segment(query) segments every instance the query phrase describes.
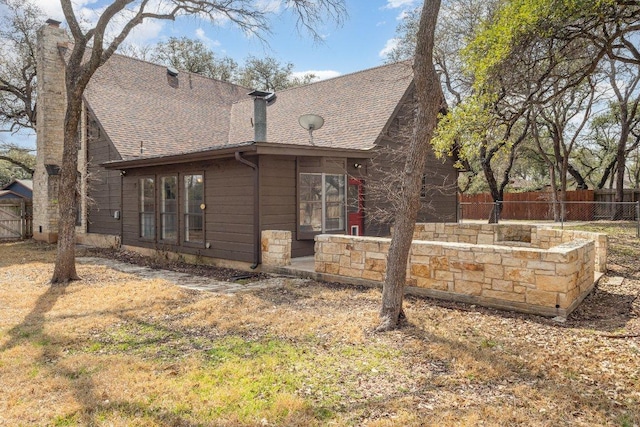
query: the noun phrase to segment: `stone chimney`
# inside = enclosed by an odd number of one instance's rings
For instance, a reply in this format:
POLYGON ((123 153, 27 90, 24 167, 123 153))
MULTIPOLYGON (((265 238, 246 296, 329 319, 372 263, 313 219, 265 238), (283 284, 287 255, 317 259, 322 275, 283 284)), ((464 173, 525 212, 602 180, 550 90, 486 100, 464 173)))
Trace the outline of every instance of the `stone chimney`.
POLYGON ((36 107, 37 119, 36 133, 37 137, 37 145, 36 164, 33 179, 33 235, 35 239, 51 242, 57 241, 59 211, 58 205, 59 172, 61 167, 64 133, 64 119, 66 107, 65 72, 61 51, 69 43, 69 39, 64 29, 60 28, 60 22, 49 19, 46 24, 38 30, 36 60, 38 102, 36 107))

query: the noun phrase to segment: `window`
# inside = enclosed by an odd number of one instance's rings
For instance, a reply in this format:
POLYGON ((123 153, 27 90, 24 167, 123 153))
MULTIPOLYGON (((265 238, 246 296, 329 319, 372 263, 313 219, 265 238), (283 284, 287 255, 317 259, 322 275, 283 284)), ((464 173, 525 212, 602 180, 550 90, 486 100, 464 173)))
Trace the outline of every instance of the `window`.
POLYGON ((169 241, 177 241, 177 207, 178 209, 177 199, 178 189, 177 176, 167 176, 161 178, 161 192, 160 215, 161 235, 159 239, 169 241))
POLYGON ((196 175, 184 175, 184 242, 203 243, 204 239, 203 203, 204 199, 203 176, 201 173, 196 175))
POLYGON ((346 201, 346 175, 315 173, 301 173, 299 188, 299 219, 300 231, 313 233, 345 231, 346 201))
POLYGON ((140 237, 148 239, 153 239, 155 235, 155 187, 153 178, 140 178, 140 237))

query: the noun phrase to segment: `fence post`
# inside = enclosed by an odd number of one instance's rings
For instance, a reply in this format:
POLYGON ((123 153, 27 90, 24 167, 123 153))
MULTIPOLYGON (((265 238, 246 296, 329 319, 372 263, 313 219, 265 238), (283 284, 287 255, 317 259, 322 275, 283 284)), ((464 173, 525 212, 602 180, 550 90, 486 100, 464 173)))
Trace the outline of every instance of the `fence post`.
POLYGON ((640 237, 640 201, 639 199, 636 203, 636 236, 637 238, 640 237))

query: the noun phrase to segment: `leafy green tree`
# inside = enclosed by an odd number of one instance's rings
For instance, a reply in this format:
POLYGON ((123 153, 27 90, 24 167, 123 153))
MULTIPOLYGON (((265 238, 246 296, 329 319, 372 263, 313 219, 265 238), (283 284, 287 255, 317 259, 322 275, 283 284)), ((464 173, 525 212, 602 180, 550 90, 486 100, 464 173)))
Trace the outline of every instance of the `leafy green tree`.
POLYGON ((214 54, 203 42, 185 37, 170 37, 167 41, 159 43, 151 49, 150 58, 152 61, 160 63, 182 70, 202 75, 219 80, 226 81, 234 81, 238 70, 238 65, 232 58, 228 57, 216 58, 214 54))
POLYGON ((35 168, 35 157, 29 150, 21 148, 11 144, 2 143, 0 146, 0 186, 4 186, 14 179, 31 179, 35 168))
POLYGON ((283 64, 271 57, 259 58, 251 56, 246 59, 244 64, 239 71, 236 83, 247 88, 273 92, 292 87, 310 83, 316 77, 313 73, 308 73, 298 78, 294 78, 292 75, 294 65, 290 63, 283 64))

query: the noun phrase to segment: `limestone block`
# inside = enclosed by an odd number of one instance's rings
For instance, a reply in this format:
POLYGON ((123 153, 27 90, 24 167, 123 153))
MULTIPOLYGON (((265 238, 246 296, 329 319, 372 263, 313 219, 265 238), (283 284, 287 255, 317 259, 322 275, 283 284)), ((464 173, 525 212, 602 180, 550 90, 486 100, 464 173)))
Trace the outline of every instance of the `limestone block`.
POLYGON ((386 254, 381 252, 371 252, 367 251, 364 256, 365 256, 365 259, 373 259, 386 260, 386 254))
POLYGON ((448 270, 449 268, 449 258, 445 257, 432 257, 430 261, 430 265, 431 269, 436 270, 448 270))
POLYGON ((576 286, 576 278, 574 275, 570 276, 542 275, 536 274, 535 280, 535 284, 537 289, 542 291, 557 292, 566 292, 571 288, 576 286))
POLYGON ((366 269, 362 271, 361 279, 362 278, 363 279, 377 281, 381 281, 385 278, 384 277, 383 273, 374 271, 366 270, 366 269))
MULTIPOLYGON (((495 280, 492 280, 492 289, 497 291, 506 292, 515 292, 514 282, 506 280, 493 279, 495 280)), ((524 291, 524 287, 519 286, 518 288, 523 288, 518 290, 522 291, 516 293, 521 293, 524 291)))
POLYGON ((498 299, 506 301, 521 302, 525 302, 525 295, 511 292, 500 291, 496 290, 484 290, 482 294, 483 297, 498 299))
POLYGON ((417 281, 416 286, 423 288, 440 290, 447 291, 448 289, 448 285, 447 281, 438 280, 425 278, 418 278, 417 281))
POLYGON ((480 296, 483 290, 483 283, 479 282, 469 282, 467 281, 459 280, 454 283, 454 291, 462 294, 480 296))
POLYGON ((563 276, 570 275, 579 271, 580 271, 580 264, 576 261, 572 262, 558 263, 555 264, 555 271, 557 275, 563 276))
POLYGON ((500 265, 485 265, 485 277, 495 279, 502 279, 504 276, 504 268, 500 265))
POLYGON ((530 270, 520 268, 510 267, 504 267, 504 279, 519 282, 534 283, 535 277, 534 272, 530 270))
POLYGON ((457 269, 464 271, 466 271, 483 272, 485 269, 485 265, 483 264, 478 263, 464 262, 455 261, 450 263, 451 267, 457 269))
POLYGON ((530 289, 528 289, 526 293, 526 303, 534 305, 544 306, 549 307, 555 307, 557 302, 557 293, 530 289))
POLYGON ((385 261, 378 259, 366 258, 365 261, 365 269, 368 270, 380 272, 384 272, 386 269, 386 261, 385 261))
POLYGON ((339 274, 340 270, 340 266, 336 263, 326 263, 325 266, 325 272, 329 274, 339 274))
POLYGON ((475 256, 475 262, 484 264, 488 264, 501 265, 502 261, 502 257, 500 253, 476 253, 475 256))
POLYGON ((363 275, 362 274, 363 270, 350 268, 346 267, 339 267, 338 270, 338 274, 343 276, 359 278, 363 275))
POLYGON ((412 264, 410 268, 411 274, 414 277, 426 278, 430 278, 431 276, 431 270, 428 265, 420 264, 412 264))
POLYGON ((555 271, 556 269, 556 265, 555 263, 542 261, 533 260, 527 262, 526 267, 533 270, 551 271, 555 271))
POLYGON ((454 276, 452 272, 448 271, 439 270, 435 270, 434 273, 434 278, 437 280, 451 282, 454 280, 454 276))

